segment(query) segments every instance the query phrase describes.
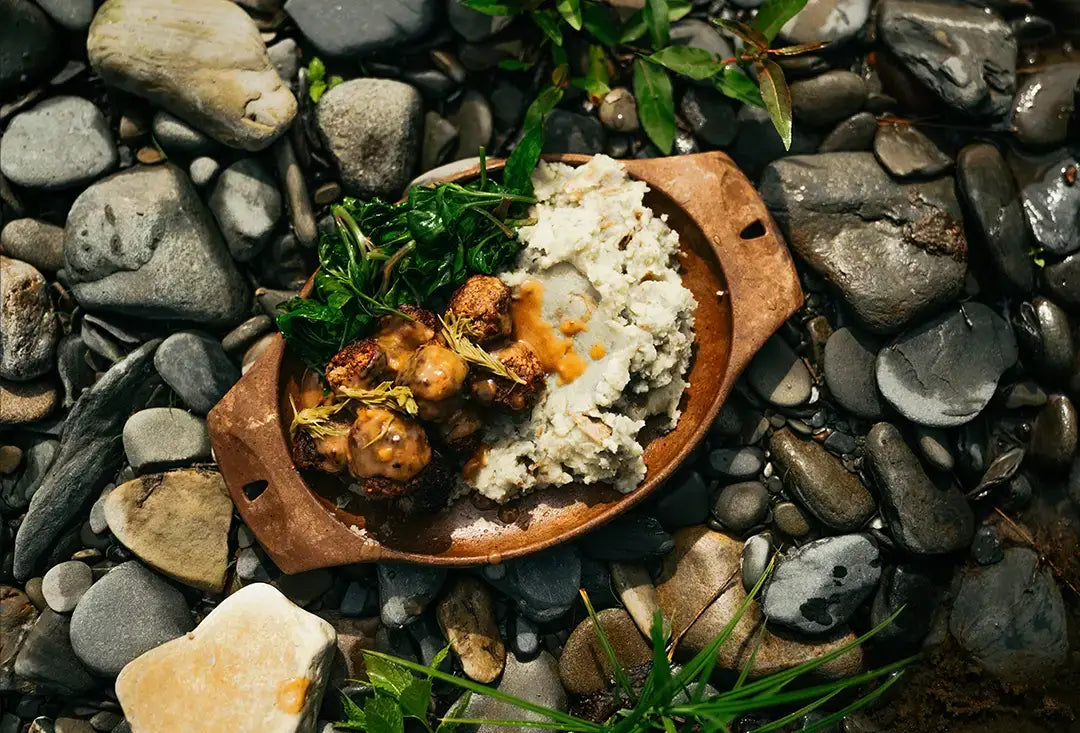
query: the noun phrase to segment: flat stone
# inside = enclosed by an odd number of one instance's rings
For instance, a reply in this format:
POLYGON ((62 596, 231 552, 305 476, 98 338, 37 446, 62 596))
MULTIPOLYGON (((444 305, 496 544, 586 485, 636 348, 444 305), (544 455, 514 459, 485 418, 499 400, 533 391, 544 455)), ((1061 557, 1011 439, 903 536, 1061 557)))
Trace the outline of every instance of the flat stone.
POLYGON ((878 122, 876 116, 871 112, 864 111, 856 114, 840 122, 827 134, 818 147, 817 152, 822 153, 852 151, 871 151, 878 128, 878 122))
POLYGON ((299 48, 296 41, 291 38, 285 38, 267 47, 268 56, 279 76, 286 85, 290 86, 296 78, 299 68, 299 48))
POLYGON ((611 561, 631 561, 659 557, 667 553, 673 546, 671 535, 665 530, 657 518, 641 513, 631 513, 622 515, 583 536, 579 544, 586 555, 598 560, 611 561))
POLYGON ((874 592, 880 576, 879 550, 871 541, 862 535, 840 535, 810 542, 790 552, 778 562, 765 587, 761 608, 768 620, 805 633, 814 634, 826 632, 848 621, 860 604, 874 592))
POLYGON ((542 652, 539 630, 535 623, 519 614, 511 618, 508 634, 508 643, 512 652, 512 656, 523 662, 532 661, 542 652))
POLYGON ((1054 147, 1064 144, 1067 138, 1069 119, 1074 109, 1074 95, 1080 75, 1080 64, 1072 63, 1051 64, 1037 72, 1025 75, 1016 94, 1012 115, 1012 124, 1015 136, 1022 144, 1034 147, 1054 147))
POLYGON ((437 0, 359 0, 355 2, 343 3, 336 0, 287 0, 285 10, 303 34, 321 54, 328 56, 358 57, 383 49, 407 44, 425 34, 432 26, 439 14, 437 0))
POLYGON ((365 197, 379 196, 395 200, 409 180, 417 163, 423 115, 421 97, 415 88, 398 81, 364 78, 351 80, 338 85, 326 92, 317 107, 316 116, 319 131, 339 173, 341 181, 347 193, 365 197))
POLYGON ((902 179, 932 177, 940 175, 952 167, 952 159, 943 153, 932 140, 911 124, 888 123, 879 126, 874 142, 874 152, 877 159, 892 175, 902 179))
POLYGON ((57 613, 69 613, 74 610, 79 600, 91 586, 93 582, 93 574, 91 568, 85 563, 78 561, 67 561, 59 564, 51 568, 45 575, 42 582, 42 594, 49 607, 57 613))
POLYGON ((1080 186, 1075 185, 1077 168, 1080 164, 1075 157, 1069 156, 1048 167, 1042 177, 1023 187, 1021 197, 1028 224, 1037 243, 1046 250, 1057 255, 1067 255, 1080 249, 1080 186))
POLYGON ((64 247, 65 268, 74 297, 84 308, 134 315, 140 318, 191 321, 220 326, 236 324, 249 313, 250 290, 232 261, 211 216, 184 173, 170 164, 148 167, 137 166, 90 186, 75 200, 68 215, 64 247))
POLYGON ((804 8, 782 27, 780 35, 793 44, 813 43, 823 41, 835 43, 845 41, 855 36, 869 19, 871 0, 809 0, 804 8))
POLYGON ((124 453, 120 438, 125 417, 144 403, 155 384, 152 360, 158 341, 151 341, 135 350, 123 360, 113 365, 95 385, 85 392, 67 417, 56 456, 32 497, 29 509, 16 535, 13 574, 23 580, 32 575, 39 559, 46 554, 94 496, 119 470, 124 453))
POLYGON ((0 0, 0 16, 6 20, 0 31, 0 88, 6 92, 20 86, 38 81, 53 68, 59 52, 59 37, 46 14, 35 4, 27 0, 0 0))
POLYGON ((1001 117, 1010 109, 1016 86, 1017 43, 1008 25, 998 14, 974 6, 931 0, 888 0, 879 7, 877 20, 879 39, 900 64, 942 102, 956 111, 979 117, 1001 117))
POLYGON ((844 70, 832 70, 811 78, 790 83, 793 111, 795 117, 808 124, 820 127, 832 125, 860 111, 865 103, 868 93, 866 82, 855 73, 844 70))
POLYGON ((728 530, 737 534, 744 533, 760 523, 768 510, 769 495, 764 486, 758 481, 750 481, 730 485, 723 488, 717 496, 711 511, 713 516, 728 530))
POLYGON ((52 369, 59 329, 46 281, 40 272, 27 263, 0 255, 0 343, 4 344, 0 357, 0 378, 23 382, 40 377, 52 369))
POLYGON ((478 155, 480 147, 489 148, 493 132, 493 119, 491 107, 483 95, 471 90, 464 94, 456 110, 446 118, 459 132, 456 149, 452 159, 461 159, 478 155))
POLYGON ((661 525, 667 528, 672 528, 703 523, 709 512, 709 489, 701 475, 694 470, 675 477, 663 487, 662 493, 655 506, 654 512, 661 525))
POLYGON ((47 608, 41 613, 22 646, 14 662, 14 671, 19 677, 42 684, 68 695, 78 695, 92 690, 98 683, 74 653, 69 636, 70 619, 47 608))
POLYGON ((0 144, 0 171, 13 182, 26 187, 52 190, 72 187, 87 183, 116 167, 119 157, 105 117, 91 101, 74 96, 58 96, 45 100, 31 109, 14 116, 8 124, 0 144))
POLYGON ((324 568, 321 568, 294 574, 281 574, 275 579, 273 584, 291 601, 303 607, 311 605, 324 595, 332 588, 334 579, 330 571, 324 568))
POLYGON ((756 477, 762 470, 764 463, 764 456, 761 450, 751 445, 743 448, 733 449, 720 448, 710 451, 708 455, 708 462, 709 474, 717 479, 732 481, 746 480, 756 477))
POLYGON ((529 556, 504 563, 505 574, 501 583, 484 574, 497 588, 516 600, 519 611, 533 620, 544 623, 564 615, 578 599, 582 578, 582 562, 577 550, 571 545, 564 544, 529 556))
POLYGON ((734 55, 734 50, 729 40, 720 33, 712 24, 696 18, 685 18, 671 25, 670 34, 670 44, 674 46, 685 46, 705 50, 721 58, 727 58, 734 55))
POLYGON ((747 369, 747 380, 758 393, 772 404, 783 407, 793 407, 805 403, 811 396, 812 381, 809 372, 797 354, 779 336, 775 335, 768 340, 754 357, 747 369))
POLYGON ((39 0, 39 4, 49 15, 52 20, 66 30, 74 33, 83 32, 88 28, 93 17, 95 9, 95 4, 93 0, 39 0))
MULTIPOLYGON (((565 690, 576 695, 588 695, 608 690, 614 673, 612 665, 602 646, 592 618, 585 618, 576 627, 567 640, 559 660, 559 675, 565 690)), ((625 671, 651 662, 652 650, 628 613, 622 609, 606 609, 598 612, 597 617, 612 648, 617 661, 625 671)))
POLYGON ((437 604, 436 613, 439 625, 461 662, 464 674, 471 679, 484 684, 490 683, 497 679, 504 669, 506 651, 497 627, 490 592, 482 582, 468 575, 459 575, 437 604))
POLYGON ((843 152, 785 158, 770 165, 763 175, 759 191, 794 249, 810 266, 836 287, 861 321, 874 332, 894 332, 922 314, 938 310, 960 294, 966 272, 966 247, 962 217, 951 177, 916 183, 901 183, 890 178, 870 153, 843 152))
POLYGON ((941 471, 952 471, 956 462, 949 445, 949 436, 943 430, 916 426, 915 432, 916 444, 923 457, 931 467, 941 471))
POLYGON ((932 555, 952 552, 969 546, 974 530, 974 517, 964 495, 949 482, 940 488, 930 479, 896 427, 887 423, 878 423, 868 433, 865 448, 865 460, 877 486, 882 515, 887 522, 894 540, 906 550, 917 555, 932 555))
POLYGON ((29 382, 13 382, 0 379, 0 425, 18 425, 36 422, 49 416, 60 403, 60 394, 53 380, 48 377, 29 382))
POLYGON ((1037 414, 1032 428, 1028 454, 1035 463, 1049 470, 1060 472, 1068 468, 1077 451, 1080 428, 1080 418, 1072 402, 1064 395, 1056 394, 1050 396, 1047 403, 1037 414))
POLYGON ((1042 566, 1036 553, 1026 547, 1007 549, 1003 562, 970 570, 964 577, 949 620, 949 629, 965 649, 985 668, 996 676, 1017 682, 1045 678, 1066 661, 1069 649, 1066 612, 1060 592, 1049 569, 1042 566))
MULTIPOLYGON (((504 673, 497 688, 500 692, 527 700, 537 705, 565 712, 568 708, 567 694, 560 682, 557 663, 550 653, 543 651, 533 660, 526 662, 519 661, 512 655, 508 655, 504 673)), ((484 695, 473 695, 470 699, 462 717, 492 720, 519 720, 527 722, 549 721, 545 717, 484 695)), ((477 729, 477 733, 535 733, 535 727, 482 724, 477 729)))
MULTIPOLYGON (((610 564, 611 584, 627 612, 633 620, 641 634, 650 639, 656 616, 660 612, 659 597, 648 570, 643 566, 617 562, 610 564)), ((670 629, 664 621, 663 634, 666 636, 670 629)))
POLYGON ((128 462, 136 473, 147 473, 158 470, 186 466, 211 457, 211 448, 205 420, 178 408, 150 408, 136 413, 127 419, 123 429, 123 446, 128 462))
POLYGON ((116 539, 152 568, 176 580, 199 589, 219 593, 224 589, 228 559, 228 534, 232 516, 232 503, 221 475, 214 471, 184 470, 146 476, 119 485, 109 493, 104 505, 105 520, 116 539))
POLYGON ((116 681, 116 695, 133 729, 169 733, 187 732, 197 728, 212 730, 241 730, 256 721, 263 733, 300 733, 311 730, 322 699, 335 647, 335 631, 329 623, 293 605, 270 585, 258 584, 243 588, 223 601, 192 632, 147 652, 127 665, 116 681))
POLYGON ((227 334, 222 340, 221 344, 225 351, 233 355, 240 355, 258 339, 273 328, 274 324, 273 320, 267 315, 257 315, 245 321, 227 334))
POLYGON ((62 267, 63 235, 63 228, 37 219, 24 218, 9 221, 0 232, 0 252, 7 256, 24 262, 43 272, 54 273, 62 267))
POLYGON ((199 414, 206 414, 240 378, 240 371, 236 364, 229 358, 220 342, 206 334, 198 332, 181 332, 172 335, 164 340, 155 355, 154 364, 158 372, 186 406, 199 414))
POLYGON ((209 207, 216 219, 233 258, 241 262, 249 261, 259 254, 281 217, 283 208, 282 197, 270 173, 255 158, 246 158, 232 164, 220 174, 208 200, 209 207))
POLYGON ((789 429, 775 431, 770 439, 770 450, 789 491, 825 525, 842 532, 857 530, 870 518, 876 508, 873 498, 857 476, 847 471, 841 461, 830 454, 816 442, 799 439, 789 429))
POLYGON ((878 389, 875 374, 875 362, 880 345, 875 339, 852 328, 839 328, 829 337, 824 350, 823 368, 825 381, 832 395, 841 406, 859 417, 870 420, 879 419, 884 416, 888 408, 878 389))
POLYGON ((748 538, 743 547, 740 568, 740 575, 744 590, 749 594, 764 574, 773 555, 774 550, 771 536, 767 533, 761 533, 748 538))
POLYGON ((446 570, 442 568, 385 563, 379 563, 378 568, 379 594, 381 607, 380 614, 384 624, 393 628, 399 628, 415 620, 440 591, 446 578, 446 570))
POLYGON ((879 352, 876 367, 877 384, 884 398, 905 417, 919 424, 934 427, 949 427, 963 424, 973 419, 993 397, 1000 375, 1015 363, 1017 356, 1016 342, 1008 324, 990 308, 978 302, 969 302, 961 308, 955 308, 908 331, 879 352))
POLYGON ((215 140, 177 117, 163 110, 158 110, 154 115, 151 124, 154 140, 166 153, 193 157, 211 154, 219 150, 219 145, 215 140))
POLYGON ((247 150, 260 150, 271 144, 291 123, 297 112, 297 102, 270 62, 262 39, 254 22, 239 6, 226 0, 109 0, 96 14, 87 38, 87 52, 92 67, 107 83, 149 100, 223 143, 247 150))

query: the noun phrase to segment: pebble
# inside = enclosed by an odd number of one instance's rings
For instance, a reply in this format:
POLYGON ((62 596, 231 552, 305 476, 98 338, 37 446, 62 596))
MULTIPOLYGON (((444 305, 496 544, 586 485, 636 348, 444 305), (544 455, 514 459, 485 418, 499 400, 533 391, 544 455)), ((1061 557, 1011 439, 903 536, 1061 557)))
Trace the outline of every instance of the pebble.
POLYGON ((139 474, 188 465, 211 458, 211 445, 204 420, 183 410, 175 408, 151 408, 134 413, 125 423, 123 429, 123 446, 129 465, 139 474))
POLYGON ((186 331, 173 334, 164 340, 155 355, 154 364, 159 374, 185 405, 196 413, 205 415, 240 378, 239 368, 227 355, 220 342, 208 335, 200 332, 186 331))
POLYGON ((1043 271, 1046 293, 1056 302, 1075 311, 1080 311, 1080 252, 1069 256, 1056 263, 1048 264, 1043 271))
MULTIPOLYGON (((621 563, 611 563, 611 583, 621 603, 634 622, 641 634, 647 638, 651 638, 656 616, 660 611, 658 595, 649 572, 644 566, 621 563)), ((662 620, 662 634, 666 639, 670 630, 662 620)))
POLYGON ((282 198, 269 172, 255 158, 246 158, 230 165, 218 177, 208 201, 208 206, 216 218, 232 257, 239 262, 249 261, 259 254, 282 214, 282 198))
POLYGON ((241 374, 246 373, 267 348, 277 342, 277 333, 267 333, 262 336, 251 345, 244 353, 241 363, 241 374))
POLYGON ((318 236, 317 224, 315 217, 304 171, 300 164, 292 137, 286 136, 277 141, 273 147, 274 158, 278 176, 284 189, 284 195, 290 220, 295 237, 304 247, 314 247, 318 236))
POLYGON ((534 621, 544 623, 564 615, 578 599, 582 575, 582 562, 577 550, 571 545, 562 545, 507 563, 505 582, 493 584, 516 600, 519 610, 534 621))
POLYGON ((6 178, 21 186, 51 190, 79 186, 95 179, 116 167, 119 157, 104 115, 92 102, 76 96, 58 96, 46 100, 11 119, 0 142, 0 170, 6 178))
POLYGON ((840 122, 827 134, 818 147, 817 152, 822 153, 850 151, 868 151, 872 150, 878 127, 877 117, 871 112, 860 112, 840 122))
POLYGON ((69 613, 74 610, 78 602, 93 583, 93 575, 90 567, 83 562, 75 561, 67 561, 54 566, 46 573, 42 581, 41 593, 48 606, 57 613, 69 613))
POLYGON ((881 419, 888 409, 878 390, 875 375, 875 361, 880 346, 875 339, 852 328, 839 328, 829 338, 825 347, 823 364, 825 381, 832 395, 840 405, 859 417, 870 420, 881 419))
POLYGON ((22 382, 30 381, 45 374, 51 370, 59 334, 59 327, 45 279, 39 271, 27 263, 0 255, 0 341, 4 346, 0 356, 0 378, 22 382))
POLYGON ((12 382, 0 379, 0 425, 17 425, 37 422, 49 416, 60 402, 60 395, 52 379, 47 377, 30 382, 12 382))
POLYGON ((158 110, 154 115, 151 125, 155 143, 167 153, 171 155, 175 154, 193 157, 211 155, 219 150, 219 146, 212 138, 173 115, 163 110, 158 110))
POLYGON ((481 42, 498 33, 509 25, 513 19, 509 16, 491 15, 474 10, 464 5, 463 0, 448 0, 447 5, 447 20, 451 28, 467 42, 481 42))
POLYGON ((1012 125, 1015 136, 1022 144, 1036 148, 1058 147, 1066 142, 1070 114, 1074 106, 1074 95, 1080 75, 1080 63, 1060 63, 1045 66, 1042 70, 1025 76, 1017 91, 1012 113, 1012 125))
POLYGON ((515 614, 511 620, 508 636, 508 641, 514 656, 523 663, 533 660, 541 653, 540 636, 539 630, 535 623, 523 615, 515 614))
POLYGON ((738 132, 736 108, 726 96, 714 90, 697 86, 688 86, 680 101, 679 108, 682 117, 686 121, 697 138, 710 146, 725 147, 732 143, 738 132))
MULTIPOLYGON (((527 700, 540 706, 565 712, 568 708, 567 694, 560 682, 558 664, 551 654, 545 651, 530 661, 520 661, 512 655, 507 656, 506 667, 497 689, 502 693, 527 700)), ((485 695, 474 694, 470 698, 462 717, 474 719, 499 720, 518 720, 528 722, 549 721, 546 717, 485 695)), ((535 727, 481 724, 475 733, 535 733, 535 727)))
POLYGON ((184 470, 145 476, 120 484, 107 495, 104 508, 106 522, 116 539, 148 565, 164 575, 201 590, 219 593, 224 589, 228 560, 228 534, 232 516, 232 503, 221 475, 214 471, 184 470))
POLYGON ((452 158, 456 160, 478 155, 481 147, 486 148, 490 147, 493 130, 493 120, 491 108, 484 96, 477 92, 470 90, 463 95, 456 110, 448 116, 448 120, 459 132, 456 148, 452 158))
POLYGON ((322 56, 358 58, 383 49, 405 45, 426 34, 439 17, 441 4, 433 0, 359 0, 355 2, 343 3, 337 0, 288 0, 283 7, 304 36, 322 56))
POLYGON ((579 114, 556 108, 548 114, 544 122, 544 153, 555 154, 573 153, 591 155, 600 153, 604 149, 605 139, 604 129, 599 120, 592 116, 579 114))
POLYGON ((965 497, 951 482, 951 477, 945 476, 938 486, 930 479, 896 427, 887 423, 878 423, 868 433, 865 448, 865 461, 878 489, 878 499, 882 513, 896 542, 909 552, 918 555, 942 554, 966 548, 970 543, 974 530, 974 517, 965 497))
POLYGON ((969 234, 971 247, 985 248, 985 257, 991 262, 1005 285, 1014 292, 1029 292, 1034 286, 1035 268, 1030 256, 1031 242, 1014 178, 998 148, 988 143, 976 143, 962 148, 957 159, 957 183, 961 198, 969 215, 969 234))
POLYGON ((18 469, 23 459, 23 450, 17 446, 13 445, 0 445, 0 474, 10 475, 18 469))
POLYGON ((1049 167, 1043 176, 1023 187, 1021 197, 1028 224, 1038 245, 1054 255, 1067 255, 1080 249, 1080 186, 1075 185, 1077 168, 1080 164, 1075 157, 1070 156, 1049 167))
POLYGON ((420 170, 425 171, 435 168, 444 162, 450 155, 457 143, 459 131, 453 124, 433 110, 429 110, 424 116, 424 135, 420 159, 420 170))
POLYGON ((0 88, 6 92, 28 83, 36 82, 49 73, 54 66, 59 52, 59 38, 47 15, 35 4, 29 0, 0 0, 0 16, 6 20, 0 30, 0 88))
POLYGON ((271 563, 261 555, 261 551, 255 548, 243 548, 238 551, 235 564, 237 576, 242 580, 248 582, 268 582, 273 578, 270 567, 271 563))
POLYGON ((865 103, 868 91, 866 84, 862 78, 853 72, 842 70, 833 70, 812 78, 790 83, 790 90, 794 116, 805 123, 819 127, 824 127, 832 125, 859 112, 865 103))
POLYGON ((774 405, 782 407, 795 407, 808 401, 811 395, 812 379, 804 363, 779 335, 773 335, 762 347, 747 368, 746 379, 757 393, 774 405))
MULTIPOLYGON (((624 87, 617 87, 606 94, 601 102, 598 112, 601 123, 608 129, 618 132, 635 132, 639 127, 636 101, 632 92, 624 87)), ((732 123, 735 115, 731 113, 732 123)), ((685 107, 685 97, 683 103, 685 107)))
POLYGON ((1008 409, 1016 409, 1028 407, 1041 407, 1047 403, 1047 395, 1035 380, 1025 380, 1009 386, 1003 391, 1004 399, 1004 406, 1008 409))
POLYGON ((921 566, 913 564, 901 564, 888 567, 883 571, 878 589, 872 602, 869 622, 873 626, 878 626, 903 607, 903 611, 874 637, 874 642, 898 648, 913 648, 927 636, 942 596, 941 581, 921 566))
POLYGON ((7 256, 24 262, 43 272, 54 273, 63 266, 63 228, 40 220, 28 218, 10 220, 0 232, 0 252, 7 256))
POLYGON ((361 78, 344 82, 325 93, 317 107, 316 118, 319 131, 339 173, 341 182, 347 193, 364 197, 381 196, 394 200, 404 188, 417 161, 422 123, 422 100, 416 89, 404 83, 390 80, 361 78))
POLYGON ((440 627, 454 652, 458 655, 465 675, 475 681, 487 684, 497 679, 504 669, 506 651, 496 623, 490 592, 482 582, 468 575, 459 575, 436 604, 436 615, 440 627))
POLYGON ((291 38, 285 38, 267 47, 267 55, 282 81, 288 86, 296 79, 299 67, 299 48, 295 40, 291 38))
POLYGON ((86 42, 90 64, 107 84, 144 98, 221 142, 246 150, 262 150, 286 130, 296 116, 297 101, 271 64, 256 25, 239 5, 219 0, 111 0, 106 20, 92 25, 86 42))
POLYGON ((836 287, 861 322, 874 332, 892 333, 923 314, 933 312, 955 299, 962 289, 967 268, 962 214, 951 177, 903 184, 890 178, 871 153, 842 152, 784 158, 770 165, 761 178, 760 193, 795 251, 819 274, 836 287))
MULTIPOLYGON (((565 643, 564 650, 559 659, 559 676, 565 689, 573 695, 588 695, 608 690, 613 674, 612 664, 602 646, 592 618, 585 618, 574 629, 565 643)), ((615 659, 624 670, 631 670, 641 665, 646 665, 652 660, 652 650, 628 613, 622 609, 606 609, 598 612, 597 618, 613 650, 615 659)))
POLYGON ((90 186, 76 199, 68 215, 64 244, 65 268, 73 297, 86 309, 138 314, 141 318, 192 321, 218 326, 232 325, 247 315, 251 293, 232 261, 210 215, 184 173, 171 165, 132 168, 90 186), (176 268, 175 262, 184 262, 184 268, 176 268))
POLYGON ((876 368, 878 386, 885 399, 905 417, 921 425, 933 427, 950 427, 969 422, 985 407, 994 394, 1001 374, 1016 362, 1018 349, 1010 326, 989 307, 977 302, 968 302, 962 307, 953 309, 908 331, 879 352, 876 368))
POLYGON ((583 536, 579 543, 583 552, 596 560, 625 562, 660 557, 669 552, 673 545, 672 537, 663 527, 657 518, 640 512, 622 515, 583 536))
POLYGON ((92 690, 98 683, 73 651, 69 631, 71 621, 68 616, 55 613, 50 609, 44 609, 40 615, 19 649, 13 668, 16 675, 31 681, 41 683, 69 695, 79 695, 92 690))
POLYGON ((709 490, 701 474, 695 471, 691 471, 683 475, 675 478, 667 484, 655 506, 654 512, 661 525, 668 529, 702 523, 709 514, 709 490))
POLYGON ((839 531, 854 531, 863 525, 876 510, 874 499, 856 475, 848 472, 841 461, 831 455, 816 442, 799 439, 787 429, 775 431, 770 439, 770 451, 788 490, 816 517, 827 526, 839 531))
POLYGON ((710 476, 722 480, 733 481, 746 480, 756 477, 762 470, 764 463, 764 455, 760 449, 753 447, 747 447, 736 449, 714 449, 708 453, 708 467, 710 476))
POLYGON ((776 527, 783 534, 794 539, 801 539, 809 535, 812 529, 806 514, 794 502, 780 502, 773 507, 773 520, 776 527))
POLYGON ((747 539, 743 547, 740 568, 741 580, 744 590, 749 594, 765 573, 774 550, 772 540, 769 534, 764 533, 755 535, 747 539))
POLYGON ((191 632, 160 646, 125 667, 116 682, 116 697, 133 731, 240 730, 259 719, 261 730, 289 733, 310 732, 324 693, 335 650, 335 630, 328 622, 293 605, 270 585, 258 584, 241 589, 224 600, 191 632))
POLYGON ((949 619, 949 630, 960 643, 983 667, 996 676, 1016 682, 1044 678, 1067 660, 1068 649, 1066 613, 1060 591, 1049 569, 1040 564, 1038 554, 1027 548, 1009 548, 1000 563, 971 570, 964 576, 949 619))
POLYGON ((325 567, 293 574, 280 574, 273 582, 274 586, 279 590, 292 602, 301 607, 309 607, 332 589, 334 581, 332 574, 325 567))
POLYGON ((1045 373, 1051 380, 1063 378, 1072 370, 1077 350, 1069 318, 1065 311, 1049 299, 1039 296, 1032 300, 1030 304, 1022 304, 1019 313, 1018 334, 1026 357, 1030 360, 1036 370, 1045 373))
POLYGON ((916 445, 925 460, 932 468, 942 471, 952 471, 956 462, 949 446, 949 437, 945 432, 939 429, 916 426, 915 431, 916 445))
POLYGON ((877 159, 891 174, 901 179, 933 177, 946 172, 952 165, 952 159, 943 153, 931 139, 913 125, 907 124, 890 123, 880 125, 875 136, 873 148, 877 159))
POLYGON ((364 615, 368 607, 372 594, 370 589, 366 586, 358 581, 350 581, 345 591, 339 606, 340 613, 349 617, 358 617, 364 615))
POLYGON ((866 23, 869 17, 871 4, 870 0, 809 0, 804 8, 781 28, 781 36, 793 44, 823 42, 839 43, 854 37, 866 23))
POLYGON ((444 568, 407 565, 388 563, 381 563, 377 566, 381 617, 384 624, 393 628, 400 628, 416 619, 439 593, 448 574, 444 568))
POLYGON ((743 533, 757 525, 763 520, 768 509, 769 494, 759 481, 750 481, 726 486, 721 490, 712 506, 711 514, 728 530, 737 534, 743 533))
POLYGON ((1051 471, 1062 471, 1068 467, 1077 451, 1080 428, 1080 419, 1072 402, 1064 395, 1056 394, 1050 396, 1047 403, 1037 414, 1032 428, 1028 454, 1037 465, 1051 471))
POLYGON ((69 334, 61 338, 57 346, 57 371, 63 390, 63 404, 65 408, 72 407, 84 390, 92 386, 95 378, 95 372, 89 361, 89 350, 84 340, 77 334, 69 334))
POLYGON ((38 0, 38 4, 49 14, 50 18, 65 30, 74 33, 84 32, 89 26, 95 11, 95 5, 93 0, 38 0))
POLYGON ((862 602, 874 592, 881 573, 878 548, 863 535, 843 535, 814 541, 791 551, 778 562, 764 590, 761 609, 769 621, 809 634, 824 633, 847 621, 862 602))
POLYGON ((8 503, 11 507, 24 508, 37 490, 42 479, 49 468, 58 450, 59 442, 47 437, 35 437, 29 441, 23 454, 23 467, 21 473, 11 487, 12 498, 18 501, 8 503))
POLYGON ((722 59, 734 56, 734 50, 730 42, 711 24, 696 18, 685 18, 671 25, 670 30, 670 46, 686 46, 705 50, 722 59))
POLYGON ((980 565, 990 565, 1001 561, 1004 557, 1004 550, 996 528, 991 525, 981 525, 975 533, 970 550, 973 559, 980 565))

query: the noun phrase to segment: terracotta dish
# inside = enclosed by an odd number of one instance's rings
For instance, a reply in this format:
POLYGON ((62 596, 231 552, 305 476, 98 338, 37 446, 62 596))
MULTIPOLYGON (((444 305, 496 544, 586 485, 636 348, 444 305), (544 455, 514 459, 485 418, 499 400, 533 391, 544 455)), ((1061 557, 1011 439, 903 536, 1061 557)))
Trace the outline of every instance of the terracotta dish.
MULTIPOLYGON (((280 336, 207 417, 216 459, 241 516, 279 567, 288 573, 341 564, 389 561, 456 566, 491 563, 528 554, 571 539, 616 517, 655 492, 699 444, 741 371, 764 342, 803 301, 791 259, 776 226, 752 185, 724 153, 714 152, 689 156, 623 161, 630 177, 646 181, 652 190, 645 201, 655 212, 667 214, 669 223, 680 235, 684 283, 697 298, 695 354, 680 422, 674 431, 647 441, 646 449, 647 478, 636 491, 624 495, 606 487, 573 485, 539 491, 504 506, 482 507, 467 495, 442 512, 409 516, 395 515, 382 504, 355 499, 345 511, 335 501, 345 490, 337 479, 300 473, 290 457, 287 434, 292 415, 288 396, 297 394, 304 366, 286 350, 280 336)), ((588 161, 587 156, 567 155, 547 158, 575 165, 588 161)), ((453 180, 469 180, 479 173, 476 169, 455 175, 453 180)), ((501 169, 502 161, 489 161, 489 172, 501 169)))

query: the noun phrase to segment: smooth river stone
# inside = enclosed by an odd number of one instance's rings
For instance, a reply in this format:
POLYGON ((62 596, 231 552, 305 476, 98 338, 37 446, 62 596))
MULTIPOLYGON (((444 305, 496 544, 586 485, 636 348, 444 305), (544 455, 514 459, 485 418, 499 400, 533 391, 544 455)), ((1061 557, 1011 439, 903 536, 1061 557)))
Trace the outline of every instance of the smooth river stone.
POLYGON ((294 605, 269 584, 256 584, 244 587, 217 606, 194 631, 147 652, 124 667, 116 681, 116 694, 132 730, 159 733, 189 733, 194 730, 233 731, 250 730, 262 733, 297 733, 313 731, 337 639, 332 625, 294 605))

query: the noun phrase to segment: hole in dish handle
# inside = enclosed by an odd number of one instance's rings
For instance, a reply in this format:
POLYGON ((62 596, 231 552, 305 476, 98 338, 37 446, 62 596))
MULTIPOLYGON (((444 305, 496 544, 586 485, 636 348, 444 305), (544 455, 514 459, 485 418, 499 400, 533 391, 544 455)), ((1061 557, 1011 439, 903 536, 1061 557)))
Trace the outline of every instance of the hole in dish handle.
POLYGON ((766 234, 766 230, 764 224, 761 219, 757 219, 752 222, 743 228, 739 235, 742 240, 751 240, 759 238, 766 234))
POLYGON ((268 486, 268 480, 255 480, 247 482, 242 488, 243 495, 250 501, 253 502, 261 496, 268 486))

